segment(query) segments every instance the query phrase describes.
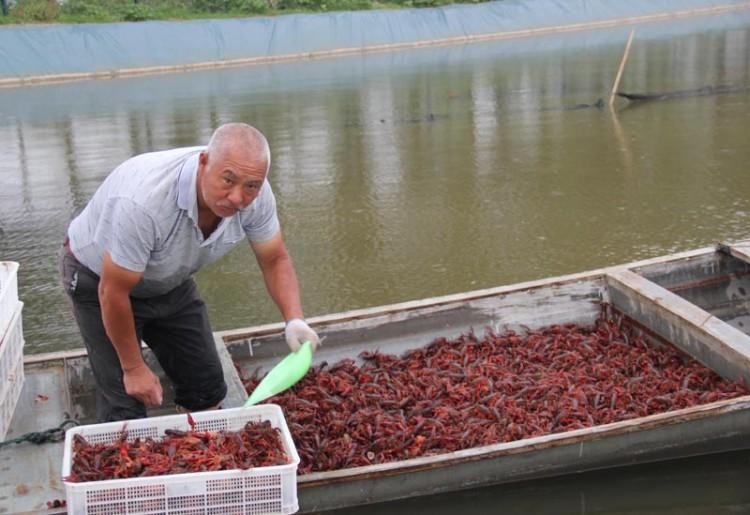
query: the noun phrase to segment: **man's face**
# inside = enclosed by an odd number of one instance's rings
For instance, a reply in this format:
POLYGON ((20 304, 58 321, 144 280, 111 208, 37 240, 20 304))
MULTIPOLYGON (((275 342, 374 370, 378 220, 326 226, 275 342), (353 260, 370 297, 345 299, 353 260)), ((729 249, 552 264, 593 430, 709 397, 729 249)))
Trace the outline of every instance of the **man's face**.
POLYGON ((199 206, 210 209, 214 214, 222 218, 231 217, 241 209, 247 206, 256 198, 265 179, 267 163, 264 159, 256 157, 244 150, 238 151, 227 149, 217 155, 200 152, 197 190, 199 206))

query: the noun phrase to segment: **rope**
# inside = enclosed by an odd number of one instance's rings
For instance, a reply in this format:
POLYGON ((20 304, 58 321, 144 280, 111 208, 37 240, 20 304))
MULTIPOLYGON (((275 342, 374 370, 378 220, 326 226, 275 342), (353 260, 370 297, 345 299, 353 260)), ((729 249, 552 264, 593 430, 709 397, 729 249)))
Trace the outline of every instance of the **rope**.
POLYGON ((66 418, 59 426, 49 429, 43 431, 27 433, 16 438, 7 440, 0 442, 0 449, 4 446, 16 443, 30 442, 38 445, 44 443, 62 441, 65 437, 65 432, 68 427, 66 426, 72 427, 80 425, 78 421, 69 417, 66 413, 66 418))

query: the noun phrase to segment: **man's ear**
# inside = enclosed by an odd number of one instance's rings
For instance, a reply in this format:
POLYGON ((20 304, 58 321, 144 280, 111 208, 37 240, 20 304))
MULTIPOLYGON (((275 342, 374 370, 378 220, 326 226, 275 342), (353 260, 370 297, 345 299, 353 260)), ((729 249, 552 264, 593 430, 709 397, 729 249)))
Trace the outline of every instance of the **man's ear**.
POLYGON ((208 160, 208 152, 206 151, 201 151, 199 155, 199 163, 201 166, 205 166, 207 164, 208 160))

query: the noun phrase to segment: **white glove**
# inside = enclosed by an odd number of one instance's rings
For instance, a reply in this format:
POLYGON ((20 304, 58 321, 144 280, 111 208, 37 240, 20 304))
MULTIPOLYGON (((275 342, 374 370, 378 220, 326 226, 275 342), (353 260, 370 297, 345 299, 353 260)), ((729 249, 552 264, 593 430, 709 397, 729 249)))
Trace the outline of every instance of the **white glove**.
POLYGON ((312 346, 314 352, 321 341, 320 340, 317 334, 303 319, 297 318, 293 318, 286 322, 285 333, 286 341, 290 349, 294 352, 298 351, 303 343, 310 340, 312 346))

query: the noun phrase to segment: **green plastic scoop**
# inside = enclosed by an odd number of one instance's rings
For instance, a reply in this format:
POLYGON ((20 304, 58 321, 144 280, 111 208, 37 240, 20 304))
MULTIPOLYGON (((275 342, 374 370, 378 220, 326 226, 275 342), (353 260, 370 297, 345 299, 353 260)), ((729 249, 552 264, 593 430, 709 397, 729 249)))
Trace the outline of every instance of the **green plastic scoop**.
POLYGON ((289 388, 299 381, 306 373, 311 366, 312 358, 312 344, 308 341, 303 343, 299 350, 291 353, 287 356, 272 369, 268 373, 258 385, 244 404, 245 407, 254 405, 289 388))

